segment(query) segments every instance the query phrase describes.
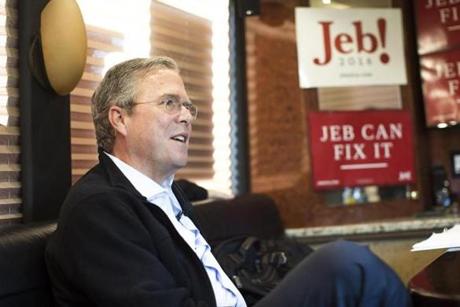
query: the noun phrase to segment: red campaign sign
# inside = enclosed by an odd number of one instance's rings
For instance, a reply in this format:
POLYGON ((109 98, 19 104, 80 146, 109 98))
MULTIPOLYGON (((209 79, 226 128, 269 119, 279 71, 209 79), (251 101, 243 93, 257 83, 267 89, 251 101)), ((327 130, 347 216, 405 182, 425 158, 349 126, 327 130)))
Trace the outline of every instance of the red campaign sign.
POLYGON ((426 122, 428 126, 435 126, 440 123, 449 123, 454 124, 460 122, 460 49, 423 56, 420 57, 420 63, 421 75, 423 83, 423 93, 425 106, 426 122))
POLYGON ((413 183, 415 179, 412 124, 409 111, 351 111, 349 112, 310 112, 308 117, 312 163, 313 184, 315 189, 319 190, 368 185, 400 185, 413 183))
POLYGON ((460 0, 416 0, 417 29, 418 33, 417 37, 418 41, 418 50, 419 54, 425 54, 433 52, 452 48, 456 46, 460 45, 460 0))

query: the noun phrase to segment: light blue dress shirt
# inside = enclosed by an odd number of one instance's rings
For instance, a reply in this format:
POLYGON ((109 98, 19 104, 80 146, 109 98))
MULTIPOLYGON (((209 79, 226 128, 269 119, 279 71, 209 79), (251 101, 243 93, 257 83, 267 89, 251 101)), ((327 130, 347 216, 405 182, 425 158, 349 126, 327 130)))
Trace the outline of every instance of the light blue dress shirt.
POLYGON ((241 294, 233 283, 223 270, 211 252, 211 248, 192 221, 186 216, 181 214, 181 207, 171 188, 174 176, 167 178, 164 183, 159 184, 124 162, 112 155, 106 153, 127 178, 140 194, 147 198, 149 202, 161 208, 168 217, 175 228, 201 261, 211 282, 216 299, 217 306, 221 307, 225 306, 246 307, 246 304, 241 294), (180 216, 179 220, 176 216, 180 216))

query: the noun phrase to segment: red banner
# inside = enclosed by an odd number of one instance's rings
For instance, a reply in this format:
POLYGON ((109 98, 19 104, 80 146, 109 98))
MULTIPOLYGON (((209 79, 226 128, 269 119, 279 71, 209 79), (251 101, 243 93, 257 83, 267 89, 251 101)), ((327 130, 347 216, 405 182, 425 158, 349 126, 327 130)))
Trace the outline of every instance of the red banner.
POLYGON ((460 49, 456 49, 451 51, 422 56, 420 58, 421 75, 423 82, 423 93, 425 105, 426 122, 428 126, 435 126, 440 123, 449 123, 454 124, 460 122, 460 49))
POLYGON ((421 55, 433 52, 452 48, 452 47, 460 45, 460 0, 418 0, 414 2, 417 6, 417 11, 418 51, 421 55))
POLYGON ((415 179, 412 124, 409 111, 354 111, 352 112, 310 112, 308 117, 313 176, 313 184, 315 189, 334 189, 346 187, 369 185, 397 185, 413 183, 415 179))

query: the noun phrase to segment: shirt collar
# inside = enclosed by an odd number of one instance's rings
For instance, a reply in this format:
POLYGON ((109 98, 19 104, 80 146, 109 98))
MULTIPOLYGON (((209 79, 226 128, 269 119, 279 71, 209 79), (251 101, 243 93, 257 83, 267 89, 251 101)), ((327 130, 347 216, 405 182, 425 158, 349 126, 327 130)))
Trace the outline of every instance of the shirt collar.
POLYGON ((150 200, 154 198, 159 194, 171 192, 171 188, 174 178, 174 174, 168 177, 161 183, 156 182, 139 171, 116 157, 104 151, 104 152, 114 163, 126 177, 140 194, 150 200))

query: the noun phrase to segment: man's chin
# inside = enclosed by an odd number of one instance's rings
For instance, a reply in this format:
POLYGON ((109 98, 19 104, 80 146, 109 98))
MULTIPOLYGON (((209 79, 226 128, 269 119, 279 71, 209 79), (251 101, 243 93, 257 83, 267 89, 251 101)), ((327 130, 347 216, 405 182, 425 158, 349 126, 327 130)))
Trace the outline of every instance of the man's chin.
POLYGON ((178 170, 186 166, 188 161, 188 159, 176 159, 178 160, 174 161, 174 165, 177 170, 178 170))

